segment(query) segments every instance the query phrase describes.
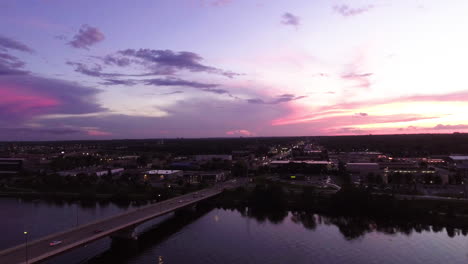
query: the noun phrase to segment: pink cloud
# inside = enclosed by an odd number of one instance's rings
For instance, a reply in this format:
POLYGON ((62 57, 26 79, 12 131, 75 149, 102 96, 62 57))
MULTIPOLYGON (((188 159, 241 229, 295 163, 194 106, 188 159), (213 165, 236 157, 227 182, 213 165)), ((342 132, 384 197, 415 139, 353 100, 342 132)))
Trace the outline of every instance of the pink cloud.
POLYGON ((43 95, 39 95, 31 92, 25 91, 21 91, 21 87, 9 86, 4 86, 0 84, 0 107, 4 115, 5 114, 11 114, 24 116, 28 117, 40 114, 45 112, 50 109, 55 107, 61 105, 61 102, 55 98, 50 97, 43 95))
POLYGON ((249 136, 253 136, 253 133, 249 131, 244 129, 239 129, 241 130, 236 130, 228 131, 227 130, 226 135, 232 135, 249 136))
MULTIPOLYGON (((274 126, 323 121, 331 118, 337 121, 336 117, 342 117, 346 119, 350 113, 361 112, 362 108, 370 107, 393 103, 430 102, 468 102, 468 91, 464 91, 460 92, 457 92, 445 94, 421 95, 413 95, 402 97, 381 99, 372 101, 344 103, 321 107, 312 111, 314 112, 310 114, 310 110, 303 108, 297 108, 291 109, 292 114, 289 116, 273 120, 271 124, 274 126)), ((437 118, 436 116, 424 117, 417 115, 411 115, 411 114, 395 116, 391 115, 376 117, 371 113, 367 113, 369 116, 363 119, 363 122, 379 121, 379 123, 386 122, 404 122, 415 121, 421 119, 428 119, 437 118)), ((357 119, 353 119, 352 122, 358 122, 357 119)))
POLYGON ((38 116, 49 114, 83 114, 104 111, 106 110, 96 103, 94 96, 100 91, 96 89, 85 87, 75 83, 54 79, 43 78, 25 74, 21 75, 0 76, 0 121, 6 121, 12 123, 20 123, 28 119, 38 116))
POLYGON ((86 129, 86 134, 90 136, 108 136, 112 135, 112 133, 104 131, 103 131, 96 129, 88 129, 87 131, 86 129))

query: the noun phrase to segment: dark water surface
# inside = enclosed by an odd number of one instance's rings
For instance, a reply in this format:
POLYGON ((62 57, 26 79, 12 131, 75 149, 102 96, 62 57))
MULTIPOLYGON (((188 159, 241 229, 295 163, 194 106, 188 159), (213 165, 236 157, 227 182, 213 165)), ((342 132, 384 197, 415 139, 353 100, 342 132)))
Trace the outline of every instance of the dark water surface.
MULTIPOLYGON (((147 224, 138 229, 147 231, 141 234, 137 242, 112 241, 106 238, 47 261, 46 263, 167 263, 338 263, 383 263, 419 263, 424 264, 447 263, 468 263, 468 241, 467 230, 402 222, 382 222, 360 217, 334 217, 312 214, 293 212, 259 213, 247 210, 204 209, 193 212, 185 212, 170 215, 147 224)), ((126 209, 112 204, 91 204, 87 206, 65 203, 61 204, 38 201, 34 202, 2 198, 0 202, 0 248, 5 248, 22 242, 22 233, 24 229, 28 230, 32 239, 74 226, 77 212, 80 224, 98 218, 118 213, 126 209)))

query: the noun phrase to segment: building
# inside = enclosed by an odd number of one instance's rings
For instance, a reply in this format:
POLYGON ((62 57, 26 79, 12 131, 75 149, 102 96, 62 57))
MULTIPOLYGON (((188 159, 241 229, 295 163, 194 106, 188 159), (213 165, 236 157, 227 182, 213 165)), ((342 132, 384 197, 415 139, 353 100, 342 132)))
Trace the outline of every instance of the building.
POLYGON ((157 180, 173 180, 183 176, 183 171, 181 170, 151 170, 144 173, 145 181, 146 179, 157 180))
POLYGON ((332 168, 332 163, 328 161, 322 161, 304 160, 300 161, 292 160, 278 160, 272 161, 269 165, 270 169, 279 173, 289 173, 316 174, 325 173, 332 168))
POLYGON ((232 159, 232 155, 224 154, 216 154, 212 155, 195 155, 195 160, 198 162, 210 161, 215 159, 222 160, 227 160, 231 161, 232 159))
POLYGON ((61 176, 71 176, 75 177, 78 175, 86 175, 90 176, 95 175, 98 177, 106 176, 109 175, 116 176, 120 175, 124 172, 124 168, 109 168, 105 169, 95 169, 77 170, 73 170, 61 171, 57 173, 61 176))
POLYGON ((379 152, 374 152, 365 151, 361 152, 342 152, 330 153, 328 158, 334 162, 336 162, 341 161, 347 163, 373 163, 386 158, 386 155, 383 154, 379 152))
POLYGON ((225 181, 226 177, 225 173, 223 172, 203 172, 201 173, 200 174, 200 178, 202 182, 215 183, 225 181))
POLYGON ((24 159, 18 158, 0 158, 0 174, 5 174, 3 175, 12 174, 16 174, 22 171, 23 169, 24 163, 24 159))
POLYGON ((278 167, 289 164, 302 164, 316 166, 323 166, 327 167, 331 166, 332 163, 328 161, 324 161, 306 160, 299 160, 301 161, 295 160, 277 160, 270 162, 270 166, 274 167, 278 167))
POLYGON ((468 156, 460 155, 452 155, 448 157, 452 167, 455 169, 460 170, 467 170, 468 168, 468 156))
POLYGON ((225 181, 226 177, 227 177, 227 173, 223 171, 185 171, 183 175, 186 182, 193 184, 201 183, 202 182, 209 183, 213 183, 225 181))
POLYGON ((387 180, 382 171, 378 163, 347 163, 346 167, 348 172, 353 177, 359 178, 361 180, 368 180, 369 177, 375 177, 373 178, 379 177, 381 182, 386 183, 387 183, 387 180))

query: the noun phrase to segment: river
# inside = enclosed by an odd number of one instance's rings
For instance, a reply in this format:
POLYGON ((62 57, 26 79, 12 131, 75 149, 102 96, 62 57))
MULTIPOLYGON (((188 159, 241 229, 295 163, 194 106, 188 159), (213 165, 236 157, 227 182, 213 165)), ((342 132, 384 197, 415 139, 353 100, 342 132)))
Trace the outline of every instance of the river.
MULTIPOLYGON (((433 226, 414 223, 387 221, 378 221, 362 217, 327 216, 300 212, 256 212, 248 209, 236 210, 216 208, 207 208, 195 211, 169 215, 153 221, 139 228, 142 232, 137 242, 112 242, 110 238, 105 238, 46 261, 51 264, 62 263, 130 263, 134 264, 151 263, 294 263, 345 263, 349 264, 368 263, 390 264, 397 263, 422 263, 426 264, 445 263, 468 263, 468 230, 464 230, 441 226, 433 226)), ((109 203, 63 203, 39 201, 31 201, 9 198, 0 198, 0 223, 0 250, 26 241, 23 232, 27 231, 30 240, 58 231, 96 219, 120 213, 132 205, 120 206, 109 203)))

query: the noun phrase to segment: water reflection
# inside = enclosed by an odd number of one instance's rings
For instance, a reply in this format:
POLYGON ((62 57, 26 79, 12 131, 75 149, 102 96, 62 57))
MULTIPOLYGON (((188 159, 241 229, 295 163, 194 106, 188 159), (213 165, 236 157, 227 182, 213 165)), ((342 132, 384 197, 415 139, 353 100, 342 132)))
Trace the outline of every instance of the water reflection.
MULTIPOLYGON (((458 226, 454 226, 454 223, 434 223, 429 219, 419 219, 420 223, 416 219, 396 219, 375 218, 363 216, 351 216, 329 215, 319 214, 302 211, 290 211, 292 223, 300 224, 306 229, 311 230, 315 230, 317 226, 323 224, 329 226, 336 226, 345 239, 352 240, 360 238, 364 236, 368 233, 376 232, 388 235, 403 234, 409 236, 414 232, 416 233, 431 232, 436 233, 446 231, 448 237, 463 236, 467 236, 468 232, 468 225, 462 221, 459 221, 458 226)), ((244 207, 245 208, 235 208, 242 216, 252 218, 261 223, 268 221, 273 224, 281 224, 287 216, 289 212, 285 210, 269 210, 244 207)))
POLYGON ((255 263, 348 263, 352 264, 363 263, 420 263, 431 264, 440 263, 445 258, 447 263, 458 263, 462 260, 467 260, 464 248, 467 232, 466 228, 447 223, 431 224, 433 219, 417 221, 413 219, 386 219, 378 218, 320 214, 311 212, 263 209, 257 208, 239 207, 237 208, 209 208, 175 215, 141 236, 138 242, 131 244, 113 242, 111 249, 89 263, 255 263))
MULTIPOLYGON (((181 230, 198 219, 204 216, 204 215, 212 210, 211 208, 199 208, 195 211, 186 210, 178 211, 175 214, 138 236, 138 240, 123 240, 113 239, 109 250, 90 260, 86 263, 90 264, 107 263, 125 263, 134 257, 139 255, 157 245, 162 243, 181 230)), ((157 263, 163 263, 163 256, 158 256, 158 260, 157 263)))
MULTIPOLYGON (((207 204, 200 204, 196 211, 182 211, 151 223, 147 223, 150 229, 139 236, 139 240, 133 242, 104 239, 89 245, 85 248, 78 248, 47 263, 85 263, 79 260, 91 258, 88 263, 265 263, 385 263, 422 263, 427 264, 444 263, 467 263, 466 253, 468 222, 456 217, 448 218, 383 218, 367 216, 351 216, 256 207, 214 208, 207 204)), ((4 225, 0 230, 3 236, 0 240, 0 246, 6 247, 22 242, 24 227, 28 227, 32 239, 75 226, 77 221, 82 223, 105 217, 121 212, 123 208, 134 207, 135 203, 125 203, 118 207, 113 203, 101 201, 93 203, 87 202, 49 201, 25 201, 14 199, 3 199, 0 204, 9 213, 3 218, 4 225), (56 220, 51 224, 50 217, 56 220)))

